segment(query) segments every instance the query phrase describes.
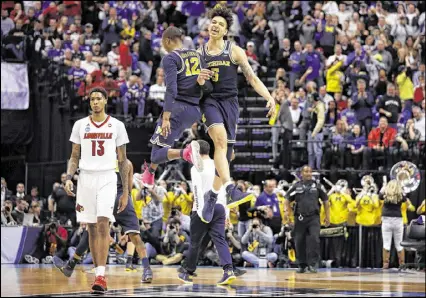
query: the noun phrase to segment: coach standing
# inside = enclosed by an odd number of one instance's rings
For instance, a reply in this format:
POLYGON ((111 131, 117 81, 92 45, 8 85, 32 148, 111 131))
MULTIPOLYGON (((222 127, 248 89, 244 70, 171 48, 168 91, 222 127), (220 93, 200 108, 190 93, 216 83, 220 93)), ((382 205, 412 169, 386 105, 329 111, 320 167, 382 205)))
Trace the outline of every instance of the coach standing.
POLYGON ((298 273, 305 273, 307 269, 312 273, 316 273, 318 264, 320 259, 320 208, 319 199, 323 200, 326 214, 325 225, 328 226, 330 221, 330 209, 327 195, 322 186, 312 179, 312 168, 305 165, 302 169, 302 180, 294 184, 288 191, 286 196, 284 212, 285 218, 289 218, 290 202, 296 201, 294 213, 295 223, 294 232, 295 236, 296 254, 299 265, 298 273))

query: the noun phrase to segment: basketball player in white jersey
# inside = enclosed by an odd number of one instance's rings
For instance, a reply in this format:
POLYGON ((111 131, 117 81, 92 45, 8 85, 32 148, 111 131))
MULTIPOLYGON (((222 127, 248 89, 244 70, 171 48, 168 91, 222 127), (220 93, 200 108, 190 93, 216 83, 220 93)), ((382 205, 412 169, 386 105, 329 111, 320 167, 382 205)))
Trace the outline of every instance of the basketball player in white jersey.
POLYGON ((128 185, 129 181, 129 165, 126 161, 126 145, 129 141, 124 124, 120 121, 106 114, 105 109, 107 102, 107 91, 102 88, 93 88, 89 96, 92 115, 79 120, 74 124, 70 140, 73 144, 67 171, 67 178, 65 189, 72 196, 73 184, 71 180, 78 167, 80 171, 78 183, 76 206, 77 216, 77 221, 88 223, 89 239, 89 244, 95 266, 95 281, 92 285, 91 293, 102 294, 106 292, 107 288, 105 276, 105 269, 109 246, 109 221, 115 222, 113 211, 117 190, 116 160, 118 159, 118 165, 123 187, 123 192, 118 205, 118 212, 124 211, 128 203, 129 189, 128 185))
POLYGON ((211 190, 213 186, 213 182, 215 178, 215 165, 213 160, 209 156, 210 146, 206 141, 198 140, 201 158, 203 159, 203 169, 200 173, 195 167, 191 167, 191 177, 193 188, 194 197, 193 212, 191 215, 191 220, 190 229, 191 241, 186 263, 178 276, 180 280, 188 284, 192 284, 192 280, 195 271, 202 242, 207 233, 210 235, 211 239, 216 247, 224 273, 222 279, 216 284, 221 285, 227 285, 236 279, 233 269, 232 260, 228 244, 225 237, 225 227, 226 213, 225 209, 226 203, 226 199, 223 195, 223 201, 218 201, 215 205, 212 220, 208 223, 203 222, 201 218, 204 205, 204 194, 211 190))

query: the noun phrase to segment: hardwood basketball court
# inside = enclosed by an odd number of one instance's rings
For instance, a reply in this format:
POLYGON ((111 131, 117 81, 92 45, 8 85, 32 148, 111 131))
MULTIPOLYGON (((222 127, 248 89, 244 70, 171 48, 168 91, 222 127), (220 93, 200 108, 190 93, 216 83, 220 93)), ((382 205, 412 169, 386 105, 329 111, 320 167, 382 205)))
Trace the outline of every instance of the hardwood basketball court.
MULTIPOLYGON (((255 269, 249 268, 247 273, 238 279, 229 287, 216 287, 216 282, 221 278, 222 270, 217 267, 206 267, 197 269, 198 277, 194 279, 194 285, 185 285, 177 279, 177 266, 167 267, 153 266, 154 280, 152 284, 140 284, 141 271, 135 272, 125 272, 123 265, 107 266, 106 272, 108 284, 108 291, 106 296, 149 296, 153 297, 188 296, 196 297, 205 296, 213 297, 226 296, 337 296, 396 296, 425 297, 425 276, 424 272, 410 271, 400 273, 396 270, 383 271, 379 269, 324 269, 315 274, 296 274, 295 269, 255 269)), ((94 277, 90 266, 77 266, 72 278, 67 278, 51 265, 1 265, 1 296, 91 296, 89 290, 94 277)))

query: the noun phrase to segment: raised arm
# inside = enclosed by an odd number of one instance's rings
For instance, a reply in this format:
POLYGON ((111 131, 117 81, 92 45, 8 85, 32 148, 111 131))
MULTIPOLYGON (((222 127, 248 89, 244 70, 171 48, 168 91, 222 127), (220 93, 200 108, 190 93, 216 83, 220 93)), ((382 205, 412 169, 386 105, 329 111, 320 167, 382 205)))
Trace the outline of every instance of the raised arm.
POLYGON ((276 104, 274 99, 269 92, 267 88, 260 79, 256 76, 251 67, 248 61, 248 59, 243 49, 238 46, 234 45, 232 47, 232 58, 240 67, 247 80, 250 84, 255 90, 258 94, 267 100, 267 107, 269 108, 268 117, 273 116, 276 112, 275 104, 276 104))

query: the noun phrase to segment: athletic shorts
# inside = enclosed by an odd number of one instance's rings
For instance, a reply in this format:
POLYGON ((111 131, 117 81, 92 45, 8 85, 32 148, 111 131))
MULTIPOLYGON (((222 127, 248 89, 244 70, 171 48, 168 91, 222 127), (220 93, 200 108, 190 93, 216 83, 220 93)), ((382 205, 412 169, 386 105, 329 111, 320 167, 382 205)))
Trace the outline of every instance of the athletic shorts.
POLYGON ((132 198, 129 194, 128 200, 128 203, 126 207, 122 212, 118 213, 117 214, 119 200, 123 192, 119 191, 116 198, 114 208, 114 213, 113 213, 116 221, 122 228, 122 229, 125 234, 132 233, 140 233, 140 229, 139 222, 133 205, 132 198))
POLYGON ((105 217, 109 218, 111 222, 115 221, 113 214, 113 209, 117 191, 117 176, 114 170, 102 171, 87 171, 81 170, 79 175, 77 192, 76 197, 76 207, 77 221, 87 223, 96 223, 98 217, 105 217))
POLYGON ((162 125, 162 116, 159 117, 154 133, 150 141, 152 144, 157 145, 161 147, 165 147, 169 148, 173 146, 175 140, 179 139, 185 129, 190 128, 193 124, 201 119, 201 114, 200 109, 198 105, 192 105, 186 102, 176 101, 175 104, 174 109, 171 114, 170 121, 170 126, 171 132, 166 138, 161 135, 162 131, 161 127, 162 125))
POLYGON ((236 135, 239 116, 239 109, 238 98, 237 97, 233 98, 225 99, 219 101, 214 99, 208 98, 202 103, 201 108, 203 115, 203 121, 207 127, 207 131, 212 127, 219 125, 224 125, 227 135, 228 143, 232 144, 236 142, 236 135))

